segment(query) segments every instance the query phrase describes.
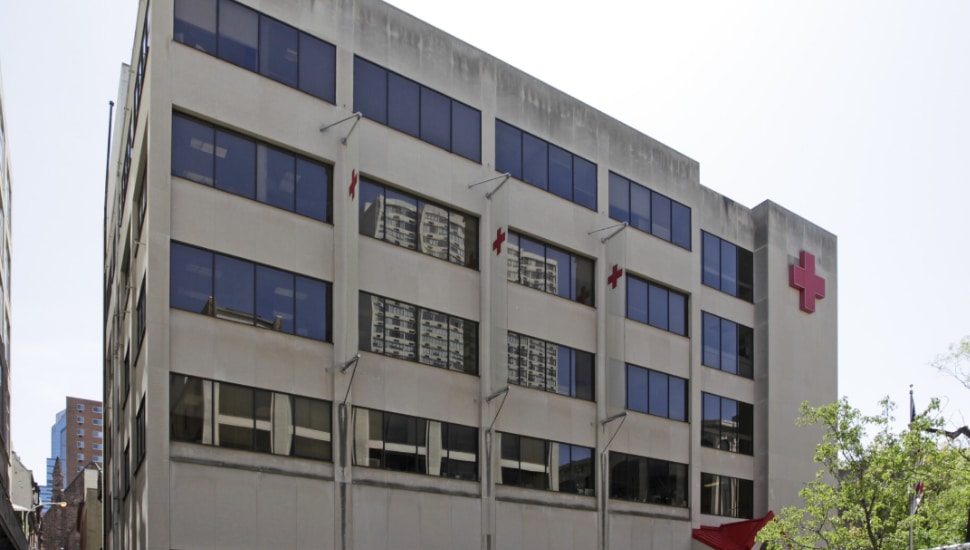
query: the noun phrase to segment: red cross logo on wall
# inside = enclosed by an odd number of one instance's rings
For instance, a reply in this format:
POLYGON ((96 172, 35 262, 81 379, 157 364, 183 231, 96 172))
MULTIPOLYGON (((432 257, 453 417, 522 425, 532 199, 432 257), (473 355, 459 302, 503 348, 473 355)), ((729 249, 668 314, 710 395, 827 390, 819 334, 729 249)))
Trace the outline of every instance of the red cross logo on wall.
POLYGON ((496 234, 496 238, 492 245, 493 249, 497 255, 501 253, 502 245, 506 239, 506 233, 499 227, 496 234))
POLYGON ((623 274, 623 269, 619 268, 617 264, 613 264, 612 271, 607 280, 610 285, 614 290, 616 288, 619 280, 623 274))
POLYGON ((815 300, 825 298, 825 280, 815 274, 815 256, 809 252, 801 251, 798 263, 790 266, 790 287, 800 290, 800 309, 808 313, 814 313, 816 308, 815 300))
POLYGON ((349 195, 353 201, 355 199, 355 195, 356 187, 358 183, 358 174, 356 169, 352 170, 352 175, 351 182, 349 188, 349 195))

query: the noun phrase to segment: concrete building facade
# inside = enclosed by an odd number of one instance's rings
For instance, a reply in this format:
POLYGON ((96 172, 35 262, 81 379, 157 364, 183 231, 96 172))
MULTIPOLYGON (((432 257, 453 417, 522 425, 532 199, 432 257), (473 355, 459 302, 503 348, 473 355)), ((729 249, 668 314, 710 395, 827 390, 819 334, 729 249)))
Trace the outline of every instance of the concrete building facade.
POLYGON ((814 477, 813 450, 820 434, 794 426, 800 402, 829 403, 837 398, 837 245, 835 236, 770 201, 749 209, 701 185, 698 162, 379 0, 264 2, 253 0, 156 0, 141 3, 131 62, 123 68, 105 201, 105 548, 660 548, 693 549, 692 529, 759 517, 797 502, 797 490, 814 477))

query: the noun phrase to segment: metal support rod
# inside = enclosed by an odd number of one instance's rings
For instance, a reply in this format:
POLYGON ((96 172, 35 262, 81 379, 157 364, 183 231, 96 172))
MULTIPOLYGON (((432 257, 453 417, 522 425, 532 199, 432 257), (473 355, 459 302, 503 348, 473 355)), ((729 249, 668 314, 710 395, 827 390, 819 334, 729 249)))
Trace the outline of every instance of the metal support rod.
POLYGON ((592 230, 588 232, 588 235, 592 235, 600 232, 615 228, 620 228, 615 231, 607 236, 600 239, 600 243, 605 243, 625 229, 630 224, 627 222, 621 222, 623 223, 616 224, 602 228, 592 230))
MULTIPOLYGON (((499 395, 503 395, 503 398, 500 404, 499 408, 494 417, 486 433, 491 434, 493 430, 494 425, 502 410, 509 394, 507 386, 504 390, 501 390, 492 394, 491 398, 492 400, 499 395)), ((488 402, 490 399, 487 399, 488 402)))
POLYGON ((324 132, 331 128, 349 120, 355 119, 354 123, 345 137, 341 138, 341 143, 346 144, 348 139, 357 126, 362 115, 362 113, 358 111, 349 116, 325 126, 321 127, 319 131, 324 132))
POLYGON ((469 189, 478 185, 500 179, 502 180, 495 188, 490 191, 486 193, 486 199, 490 199, 508 180, 512 176, 507 171, 506 173, 477 182, 468 185, 469 189))
POLYGON ((601 420, 601 425, 604 425, 617 419, 622 418, 620 424, 615 431, 601 452, 601 456, 605 456, 606 452, 625 422, 627 415, 626 411, 613 415, 602 421, 601 420))

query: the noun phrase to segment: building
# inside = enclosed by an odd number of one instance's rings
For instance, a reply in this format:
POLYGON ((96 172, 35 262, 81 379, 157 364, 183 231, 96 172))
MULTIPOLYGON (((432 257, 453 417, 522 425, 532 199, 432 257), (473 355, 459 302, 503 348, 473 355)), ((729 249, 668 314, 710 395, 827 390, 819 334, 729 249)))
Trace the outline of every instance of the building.
POLYGON ((693 529, 756 518, 797 502, 797 490, 816 473, 811 454, 820 432, 794 426, 798 405, 829 403, 837 398, 837 245, 835 236, 770 201, 749 209, 700 184, 698 162, 379 0, 256 2, 252 0, 155 0, 141 5, 130 65, 123 66, 105 201, 105 548, 635 548, 700 548, 693 529))
MULTIPOLYGON (((46 459, 46 486, 41 488, 42 503, 52 502, 54 468, 56 460, 60 458, 64 484, 59 489, 64 490, 85 468, 89 462, 101 463, 103 459, 104 439, 102 402, 98 401, 67 396, 65 410, 58 412, 51 428, 51 456, 46 459)), ((49 508, 45 505, 44 512, 49 508)))
POLYGON ((57 493, 63 506, 53 506, 44 512, 40 533, 40 540, 43 548, 58 549, 97 550, 102 548, 103 536, 102 503, 100 498, 101 470, 97 463, 89 462, 84 467, 81 474, 73 476, 72 480, 64 490, 57 493))

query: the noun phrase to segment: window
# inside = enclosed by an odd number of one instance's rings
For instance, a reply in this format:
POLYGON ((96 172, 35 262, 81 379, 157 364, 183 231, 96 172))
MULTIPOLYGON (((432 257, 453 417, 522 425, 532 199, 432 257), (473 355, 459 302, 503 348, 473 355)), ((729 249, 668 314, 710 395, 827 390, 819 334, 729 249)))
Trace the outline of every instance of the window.
POLYGON ((691 250, 691 209, 682 204, 615 173, 609 172, 609 216, 617 220, 627 222, 633 227, 686 249, 691 250))
POLYGON ((354 435, 353 460, 355 465, 466 480, 478 480, 478 432, 477 428, 386 412, 354 407, 354 435))
POLYGON ((175 5, 174 40, 215 56, 246 69, 260 74, 329 102, 335 104, 335 47, 297 29, 230 0, 176 0, 175 5))
POLYGON ((471 374, 478 374, 478 323, 395 300, 361 292, 359 296, 359 344, 361 350, 471 374))
POLYGON ((478 219, 437 204, 428 202, 362 178, 359 186, 360 200, 359 233, 460 265, 478 269, 478 219))
POLYGON ((171 307, 323 341, 331 341, 330 309, 332 288, 330 283, 174 242, 171 246, 171 307))
POLYGON ((689 487, 688 465, 664 460, 642 457, 611 451, 609 455, 610 479, 610 498, 686 508, 688 505, 689 487))
POLYGON ((232 132, 179 114, 172 114, 172 175, 189 180, 321 221, 329 223, 332 218, 331 189, 332 169, 328 166, 232 132))
POLYGON ((512 332, 508 332, 508 379, 510 383, 588 400, 594 400, 595 363, 593 354, 512 332))
POLYGON ((77 453, 76 457, 77 461, 84 461, 85 457, 84 453, 77 453))
POLYGON ((593 457, 593 449, 580 446, 554 442, 508 433, 500 433, 501 455, 498 483, 506 485, 591 496, 595 496, 595 467, 593 457))
POLYGON ((130 466, 130 443, 126 441, 124 449, 122 467, 122 475, 121 477, 123 485, 123 494, 126 498, 130 490, 131 473, 130 466))
POLYGON ((80 403, 79 402, 76 406, 77 411, 82 412, 86 409, 85 408, 84 404, 80 403))
POLYGON ((195 443, 318 460, 331 460, 331 404, 327 401, 233 384, 217 382, 173 373, 170 378, 170 440, 195 443))
POLYGON ((751 519, 753 515, 753 481, 706 473, 701 473, 701 513, 706 514, 746 519, 751 519))
POLYGON ((92 409, 93 412, 98 414, 102 414, 103 412, 103 408, 100 406, 93 406, 92 409))
POLYGON ((572 254, 560 249, 526 237, 516 233, 509 232, 508 253, 508 280, 588 305, 594 306, 593 260, 572 254))
POLYGON ((683 336, 687 336, 687 295, 654 283, 630 275, 627 280, 627 293, 626 316, 630 319, 683 336))
POLYGON ((147 434, 145 414, 145 398, 143 397, 139 405, 135 421, 135 458, 136 464, 135 469, 137 472, 145 458, 147 446, 147 434))
POLYGON ((145 298, 146 290, 146 279, 143 278, 139 291, 138 298, 136 304, 135 327, 135 343, 136 349, 135 353, 136 361, 143 344, 147 321, 146 316, 145 298))
POLYGON ((103 451, 103 445, 98 443, 94 443, 92 446, 93 450, 99 451, 103 451))
POLYGON ((103 423, 102 419, 101 419, 96 418, 92 420, 92 424, 96 426, 101 426, 103 423))
POLYGON ((103 462, 103 460, 102 456, 95 455, 97 456, 93 456, 92 459, 93 461, 99 463, 103 462))
POLYGON ((123 378, 122 382, 124 391, 123 396, 123 406, 126 405, 130 391, 131 369, 131 364, 129 351, 126 347, 123 365, 123 373, 122 371, 123 378))
POLYGON ((79 472, 83 471, 84 467, 82 466, 77 466, 76 469, 77 472, 79 472))
POLYGON ((359 57, 354 58, 354 110, 375 121, 464 157, 475 162, 481 162, 481 115, 480 111, 359 57))
POLYGON ((496 170, 509 173, 516 178, 595 211, 597 207, 597 168, 595 164, 502 121, 496 118, 496 170))
POLYGON ((702 392, 703 403, 702 408, 703 421, 701 442, 703 446, 741 454, 753 455, 753 434, 754 428, 753 405, 708 393, 702 392))
POLYGON ((706 232, 702 232, 702 283, 708 286, 750 302, 753 302, 753 253, 706 232))
MULTIPOLYGON (((94 431, 93 433, 93 437, 96 438, 103 438, 103 435, 101 431, 94 431)), ((82 435, 84 434, 80 434, 78 435, 82 435)))
POLYGON ((77 428, 77 436, 82 437, 85 435, 85 431, 83 428, 79 428, 78 430, 77 428))
POLYGON ((84 424, 85 420, 83 416, 77 416, 77 423, 80 424, 84 424))
POLYGON ((688 387, 687 380, 679 377, 629 364, 627 364, 626 373, 626 408, 632 410, 684 422, 688 420, 687 412, 688 408, 688 387))
POLYGON ((83 441, 77 441, 77 448, 83 449, 85 445, 83 441))
POLYGON ((702 315, 703 323, 703 344, 702 364, 714 368, 749 378, 753 378, 753 329, 716 316, 704 311, 702 315))

